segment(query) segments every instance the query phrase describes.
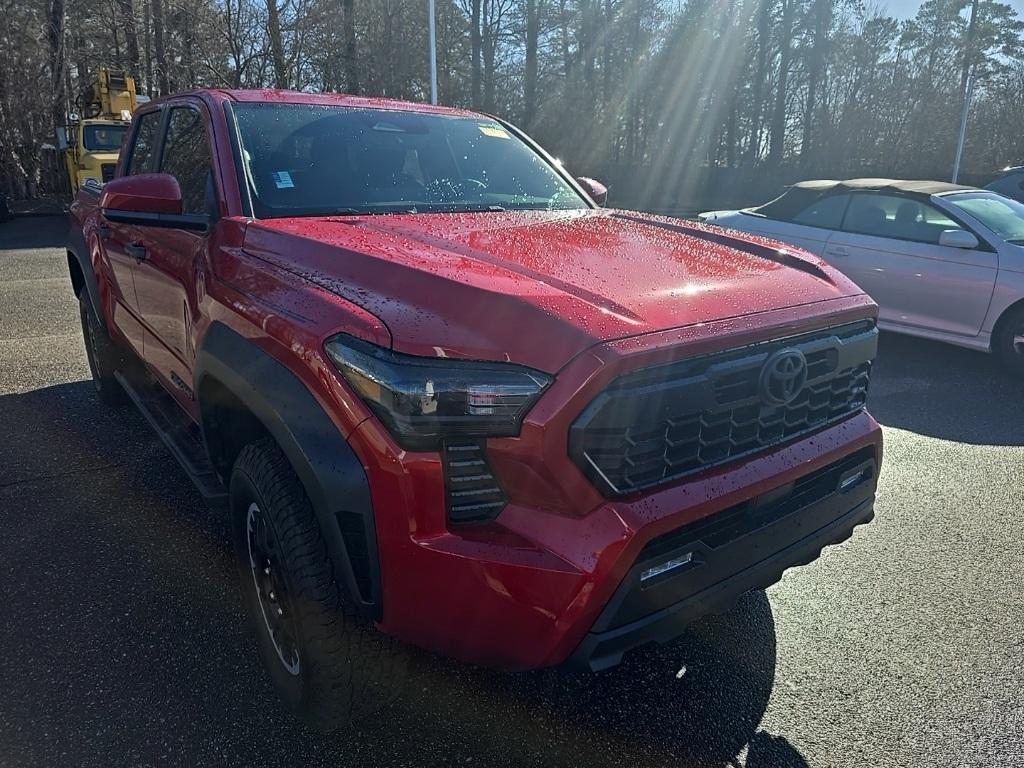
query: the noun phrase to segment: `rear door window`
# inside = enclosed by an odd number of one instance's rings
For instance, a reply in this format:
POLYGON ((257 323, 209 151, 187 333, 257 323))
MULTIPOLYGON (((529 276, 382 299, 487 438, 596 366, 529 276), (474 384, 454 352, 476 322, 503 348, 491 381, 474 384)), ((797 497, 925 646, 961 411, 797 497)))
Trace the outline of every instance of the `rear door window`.
POLYGON ((162 113, 159 109, 140 116, 133 143, 131 153, 126 166, 126 175, 133 175, 152 172, 160 120, 162 113))
POLYGON ((181 189, 183 203, 182 212, 186 214, 201 213, 205 210, 208 181, 211 169, 211 158, 205 125, 201 114, 198 110, 188 107, 175 107, 171 111, 161 159, 161 171, 175 176, 181 189))

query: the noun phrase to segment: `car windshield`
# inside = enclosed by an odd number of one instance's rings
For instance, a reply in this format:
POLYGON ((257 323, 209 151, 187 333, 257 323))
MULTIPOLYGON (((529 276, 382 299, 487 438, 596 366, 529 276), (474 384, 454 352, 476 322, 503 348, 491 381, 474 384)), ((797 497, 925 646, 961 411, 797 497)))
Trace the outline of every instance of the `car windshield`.
POLYGON ((976 219, 1007 242, 1024 245, 1024 204, 1001 195, 989 192, 966 192, 944 197, 945 201, 976 219))
POLYGON ((240 140, 243 170, 251 190, 255 215, 262 218, 279 216, 443 211, 460 212, 492 211, 508 209, 580 209, 588 205, 556 168, 495 119, 388 110, 288 104, 241 104, 234 107, 240 140))
POLYGON ((86 125, 83 130, 83 143, 86 150, 91 151, 108 151, 115 152, 119 151, 124 137, 128 129, 128 125, 86 125))

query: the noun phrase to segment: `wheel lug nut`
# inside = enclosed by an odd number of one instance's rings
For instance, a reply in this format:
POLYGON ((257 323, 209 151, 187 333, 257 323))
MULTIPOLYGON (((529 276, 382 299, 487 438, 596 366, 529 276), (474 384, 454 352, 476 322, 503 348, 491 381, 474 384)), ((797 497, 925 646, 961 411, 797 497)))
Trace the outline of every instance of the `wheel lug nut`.
POLYGON ((271 571, 271 570, 269 566, 264 568, 264 574, 266 575, 270 575, 271 571))
POLYGON ((270 591, 268 597, 272 600, 276 600, 276 595, 274 591, 270 591))
POLYGON ((279 607, 278 606, 277 611, 278 616, 282 616, 283 614, 283 609, 279 607))

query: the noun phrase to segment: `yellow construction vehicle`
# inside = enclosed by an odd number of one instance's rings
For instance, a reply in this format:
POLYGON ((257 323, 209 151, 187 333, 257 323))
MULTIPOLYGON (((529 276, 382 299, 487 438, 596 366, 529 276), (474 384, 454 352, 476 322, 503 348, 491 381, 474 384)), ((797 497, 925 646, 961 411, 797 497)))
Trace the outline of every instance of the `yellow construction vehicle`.
POLYGON ((69 115, 69 125, 65 128, 61 143, 73 196, 81 186, 100 186, 113 177, 121 144, 128 130, 132 115, 138 104, 134 78, 123 71, 100 68, 97 77, 83 93, 76 104, 80 112, 69 115))

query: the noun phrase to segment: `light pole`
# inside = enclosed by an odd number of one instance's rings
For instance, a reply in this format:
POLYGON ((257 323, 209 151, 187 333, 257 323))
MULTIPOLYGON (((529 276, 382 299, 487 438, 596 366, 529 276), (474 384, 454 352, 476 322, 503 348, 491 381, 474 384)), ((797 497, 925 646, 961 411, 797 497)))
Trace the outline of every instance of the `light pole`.
POLYGON ((978 10, 979 0, 972 0, 971 14, 964 42, 964 54, 961 81, 961 90, 963 97, 961 117, 951 181, 957 183, 960 165, 965 138, 968 116, 975 78, 972 76, 973 56, 973 47, 978 10))
POLYGON ((435 19, 435 0, 428 0, 429 32, 430 64, 431 92, 431 104, 437 105, 438 101, 437 70, 436 40, 435 19))
POLYGON ((956 149, 951 181, 955 184, 957 183, 964 144, 967 124, 974 83, 974 76, 969 77, 969 78, 962 109, 958 139, 956 149))

